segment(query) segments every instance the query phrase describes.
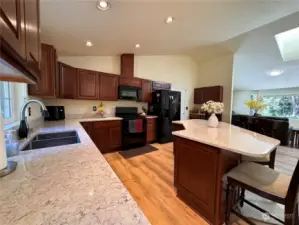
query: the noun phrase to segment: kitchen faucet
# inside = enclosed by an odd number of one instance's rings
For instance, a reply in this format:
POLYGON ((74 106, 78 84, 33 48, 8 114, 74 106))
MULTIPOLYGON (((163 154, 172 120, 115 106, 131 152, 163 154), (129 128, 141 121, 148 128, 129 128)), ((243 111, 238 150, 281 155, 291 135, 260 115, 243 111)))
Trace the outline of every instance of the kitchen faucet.
POLYGON ((27 121, 27 117, 26 119, 25 113, 27 106, 31 103, 35 103, 33 102, 40 104, 43 111, 42 110, 42 114, 45 118, 46 117, 48 116, 48 112, 46 107, 41 101, 37 100, 27 100, 29 101, 25 102, 21 108, 20 117, 20 124, 18 132, 18 135, 20 139, 25 138, 27 138, 28 134, 29 127, 27 121))

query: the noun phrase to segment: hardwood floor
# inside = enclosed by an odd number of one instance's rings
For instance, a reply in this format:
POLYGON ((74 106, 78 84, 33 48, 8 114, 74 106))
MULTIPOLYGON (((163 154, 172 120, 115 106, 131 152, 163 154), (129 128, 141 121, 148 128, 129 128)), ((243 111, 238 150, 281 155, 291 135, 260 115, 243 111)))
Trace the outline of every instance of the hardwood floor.
MULTIPOLYGON (((173 143, 161 145, 155 144, 143 148, 122 152, 109 153, 104 155, 106 159, 120 179, 137 203, 151 223, 153 225, 198 225, 209 224, 184 203, 176 197, 176 193, 173 184, 173 170, 174 166, 173 151, 173 143)), ((299 155, 299 149, 295 149, 280 147, 277 152, 276 161, 276 169, 291 176, 299 155)), ((240 224, 247 224, 242 222, 240 224)))

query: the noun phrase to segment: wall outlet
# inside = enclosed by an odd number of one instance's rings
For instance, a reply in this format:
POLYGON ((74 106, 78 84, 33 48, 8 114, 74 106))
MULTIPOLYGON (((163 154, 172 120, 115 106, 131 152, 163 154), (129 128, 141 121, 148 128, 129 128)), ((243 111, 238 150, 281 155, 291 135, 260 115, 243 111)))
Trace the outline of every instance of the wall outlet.
POLYGON ((97 107, 95 106, 93 106, 93 111, 96 112, 97 111, 97 107))

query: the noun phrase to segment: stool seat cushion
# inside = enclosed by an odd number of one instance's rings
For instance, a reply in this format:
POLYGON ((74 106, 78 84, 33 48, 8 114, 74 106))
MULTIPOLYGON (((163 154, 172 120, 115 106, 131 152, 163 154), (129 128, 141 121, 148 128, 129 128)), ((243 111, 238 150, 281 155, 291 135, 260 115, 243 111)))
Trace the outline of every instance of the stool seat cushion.
POLYGON ((279 197, 283 200, 286 196, 291 179, 291 177, 280 173, 274 170, 262 165, 256 163, 250 162, 244 162, 227 173, 227 176, 256 189, 273 195, 279 197))

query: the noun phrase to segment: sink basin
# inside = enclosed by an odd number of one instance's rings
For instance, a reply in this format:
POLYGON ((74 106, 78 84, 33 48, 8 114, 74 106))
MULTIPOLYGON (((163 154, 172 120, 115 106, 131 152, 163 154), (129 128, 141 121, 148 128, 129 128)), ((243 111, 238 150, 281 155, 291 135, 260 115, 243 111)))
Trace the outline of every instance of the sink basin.
POLYGON ((34 137, 22 150, 22 151, 38 149, 43 148, 59 146, 74 144, 80 143, 80 140, 76 131, 69 131, 65 132, 49 133, 44 134, 40 134, 34 137))

